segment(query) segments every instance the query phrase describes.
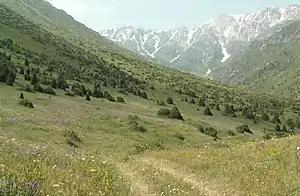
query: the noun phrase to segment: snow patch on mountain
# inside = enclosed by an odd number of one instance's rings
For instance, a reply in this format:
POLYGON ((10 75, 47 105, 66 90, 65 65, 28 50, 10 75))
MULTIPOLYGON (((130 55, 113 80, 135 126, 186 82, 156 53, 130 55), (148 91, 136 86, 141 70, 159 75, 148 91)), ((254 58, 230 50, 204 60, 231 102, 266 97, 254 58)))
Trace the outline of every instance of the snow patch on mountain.
POLYGON ((220 43, 222 50, 222 54, 225 56, 221 59, 221 63, 222 61, 224 63, 229 57, 230 59, 230 56, 232 55, 228 54, 226 47, 225 49, 225 45, 221 40, 220 43))
POLYGON ((185 69, 192 65, 195 66, 202 66, 201 70, 206 70, 201 74, 205 75, 209 70, 213 70, 214 66, 219 63, 221 64, 225 62, 233 55, 235 51, 243 49, 244 45, 239 43, 245 43, 250 42, 272 27, 288 20, 300 19, 300 5, 292 5, 285 8, 276 8, 272 7, 246 14, 223 14, 210 20, 203 24, 192 28, 183 27, 162 31, 157 31, 150 29, 137 28, 130 26, 119 27, 116 29, 102 30, 100 34, 115 42, 119 43, 128 49, 148 57, 172 63, 176 63, 176 67, 185 69))

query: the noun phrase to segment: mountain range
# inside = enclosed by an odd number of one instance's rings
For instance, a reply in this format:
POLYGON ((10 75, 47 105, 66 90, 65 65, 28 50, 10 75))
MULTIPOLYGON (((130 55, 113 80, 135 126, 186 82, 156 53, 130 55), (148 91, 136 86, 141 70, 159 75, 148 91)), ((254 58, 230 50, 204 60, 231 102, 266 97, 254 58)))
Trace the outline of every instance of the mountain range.
POLYGON ((268 39, 275 26, 282 25, 292 20, 296 20, 300 19, 300 5, 291 5, 285 8, 279 8, 271 7, 261 10, 241 15, 225 14, 220 15, 198 26, 190 28, 188 27, 182 27, 165 31, 159 31, 151 29, 146 29, 130 26, 125 26, 112 29, 103 30, 99 33, 105 37, 126 48, 141 55, 148 59, 157 60, 171 67, 177 68, 184 71, 204 76, 214 77, 218 75, 217 79, 221 79, 220 75, 213 73, 224 69, 224 66, 229 67, 227 61, 240 55, 241 51, 245 51, 257 39, 268 39))

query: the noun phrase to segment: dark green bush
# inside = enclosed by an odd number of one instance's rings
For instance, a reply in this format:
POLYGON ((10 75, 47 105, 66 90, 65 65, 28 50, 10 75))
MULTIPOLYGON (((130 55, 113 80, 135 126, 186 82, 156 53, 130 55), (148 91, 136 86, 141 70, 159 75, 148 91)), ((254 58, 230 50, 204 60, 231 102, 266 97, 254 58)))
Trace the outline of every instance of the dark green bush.
POLYGON ((253 133, 248 126, 249 125, 244 124, 244 125, 237 126, 236 129, 237 132, 241 133, 245 134, 243 133, 248 133, 253 134, 253 133))
POLYGON ((47 86, 49 87, 44 88, 43 93, 51 95, 56 95, 56 93, 52 87, 51 86, 47 86))
POLYGON ((176 132, 175 137, 183 141, 187 140, 186 139, 182 133, 177 133, 176 132))
POLYGON ((270 133, 266 133, 263 137, 264 140, 268 140, 272 139, 272 137, 270 133))
POLYGON ((213 115, 209 107, 207 106, 204 111, 204 115, 213 116, 213 115))
POLYGON ((66 130, 63 135, 65 137, 66 141, 66 143, 72 147, 78 147, 81 142, 82 144, 82 140, 77 134, 77 133, 72 130, 66 130))
POLYGON ((158 112, 157 116, 158 115, 160 117, 169 117, 169 116, 171 112, 170 110, 165 108, 161 108, 158 112))
POLYGON ((184 120, 179 110, 175 105, 170 112, 169 118, 180 120, 184 120))
POLYGON ((20 101, 19 104, 27 108, 34 108, 34 107, 33 103, 26 99, 24 99, 20 101))
POLYGON ((91 99, 89 95, 90 94, 86 94, 86 99, 87 101, 91 101, 91 99))
POLYGON ((228 130, 227 133, 229 136, 235 136, 236 135, 234 131, 230 130, 228 130))
POLYGON ((41 85, 37 82, 33 85, 33 88, 35 91, 43 93, 44 90, 41 85))
POLYGON ((124 99, 122 97, 118 96, 116 101, 120 103, 125 103, 124 99))
POLYGON ((170 104, 174 104, 173 101, 174 100, 170 97, 167 98, 167 103, 170 104))

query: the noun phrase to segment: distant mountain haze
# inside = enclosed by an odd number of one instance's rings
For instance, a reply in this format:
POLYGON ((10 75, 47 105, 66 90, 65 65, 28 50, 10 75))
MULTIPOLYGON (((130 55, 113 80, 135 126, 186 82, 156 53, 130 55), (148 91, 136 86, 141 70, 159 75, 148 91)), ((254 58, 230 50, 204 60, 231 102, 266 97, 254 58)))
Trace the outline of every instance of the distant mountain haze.
POLYGON ((245 49, 247 45, 257 38, 264 32, 273 27, 291 20, 296 20, 300 19, 300 5, 291 5, 285 8, 277 8, 271 7, 254 12, 240 15, 224 14, 218 16, 200 25, 191 28, 183 27, 172 29, 165 31, 160 31, 131 26, 123 26, 118 28, 102 30, 100 33, 104 36, 120 45, 145 57, 159 60, 167 64, 172 67, 178 68, 185 71, 206 76, 212 74, 213 70, 223 66, 226 61, 233 55, 245 49))

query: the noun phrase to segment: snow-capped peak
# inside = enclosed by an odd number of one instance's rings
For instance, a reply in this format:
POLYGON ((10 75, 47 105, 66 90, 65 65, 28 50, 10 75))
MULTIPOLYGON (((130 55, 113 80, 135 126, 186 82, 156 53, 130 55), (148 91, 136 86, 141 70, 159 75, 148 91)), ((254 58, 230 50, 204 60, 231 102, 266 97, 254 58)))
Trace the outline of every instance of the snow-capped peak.
POLYGON ((159 31, 151 29, 136 28, 132 26, 121 26, 115 29, 102 30, 100 33, 104 36, 118 43, 131 50, 151 58, 156 58, 165 62, 170 62, 170 64, 176 64, 176 67, 184 68, 193 64, 198 64, 206 70, 204 74, 209 70, 213 70, 213 66, 218 62, 223 63, 235 52, 237 52, 242 46, 237 43, 246 43, 251 41, 270 28, 280 23, 290 20, 300 19, 300 5, 296 4, 283 8, 270 7, 250 13, 242 14, 222 14, 200 25, 191 28, 183 27, 167 30, 163 30, 159 31))

